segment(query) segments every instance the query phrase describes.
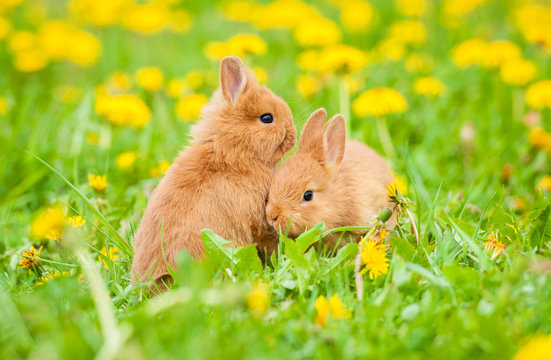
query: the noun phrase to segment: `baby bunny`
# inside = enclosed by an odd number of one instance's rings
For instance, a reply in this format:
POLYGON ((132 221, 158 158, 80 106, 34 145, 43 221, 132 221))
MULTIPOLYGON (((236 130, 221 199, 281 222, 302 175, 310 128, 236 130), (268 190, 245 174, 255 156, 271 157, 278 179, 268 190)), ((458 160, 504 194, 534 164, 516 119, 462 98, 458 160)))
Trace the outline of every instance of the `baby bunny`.
MULTIPOLYGON (((393 179, 389 167, 377 153, 362 143, 350 140, 346 142, 346 135, 344 118, 341 114, 336 115, 324 126, 327 114, 324 109, 318 109, 309 118, 302 131, 297 153, 291 157, 277 170, 270 188, 266 211, 266 219, 277 230, 284 232, 288 229, 288 235, 295 237, 320 222, 324 222, 327 229, 348 226, 369 226, 380 210, 387 208, 393 210, 393 205, 389 200, 386 187, 392 183, 393 179)), ((331 233, 324 238, 324 245, 334 248, 341 233, 331 233)), ((358 240, 363 231, 345 233, 344 239, 358 240)), ((390 221, 395 221, 393 216, 390 221)))
POLYGON ((277 234, 265 220, 265 202, 275 167, 287 151, 295 146, 296 132, 291 111, 285 102, 264 86, 259 86, 253 72, 246 68, 238 57, 225 57, 220 64, 220 86, 202 112, 202 120, 193 127, 191 145, 184 149, 175 160, 152 195, 135 236, 135 253, 132 266, 133 281, 159 280, 169 275, 168 266, 175 269, 177 252, 185 248, 195 259, 200 258, 204 251, 200 236, 202 229, 209 228, 238 247, 258 243, 261 251, 269 251, 277 245, 277 234))

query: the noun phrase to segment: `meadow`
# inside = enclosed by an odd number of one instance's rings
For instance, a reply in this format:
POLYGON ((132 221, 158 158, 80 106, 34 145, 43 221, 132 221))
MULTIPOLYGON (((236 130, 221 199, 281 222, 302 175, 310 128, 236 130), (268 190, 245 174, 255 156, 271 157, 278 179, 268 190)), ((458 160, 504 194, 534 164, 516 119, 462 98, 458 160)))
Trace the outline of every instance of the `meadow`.
POLYGON ((151 359, 282 359, 551 359, 551 1, 522 0, 360 0, 190 1, 168 0, 1 0, 0 11, 0 358, 5 359, 151 359), (219 60, 226 55, 238 55, 260 80, 290 104, 299 132, 311 112, 323 106, 330 116, 342 112, 347 120, 348 137, 364 142, 381 154, 391 166, 397 183, 388 192, 400 209, 398 227, 387 231, 381 221, 360 244, 349 244, 331 255, 315 247, 324 233, 322 223, 293 240, 281 235, 278 253, 262 263, 254 246, 233 250, 213 231, 204 230, 205 259, 198 263, 182 252, 173 288, 153 298, 139 286, 130 284, 133 239, 150 195, 178 152, 189 143, 189 131, 217 85, 219 60))

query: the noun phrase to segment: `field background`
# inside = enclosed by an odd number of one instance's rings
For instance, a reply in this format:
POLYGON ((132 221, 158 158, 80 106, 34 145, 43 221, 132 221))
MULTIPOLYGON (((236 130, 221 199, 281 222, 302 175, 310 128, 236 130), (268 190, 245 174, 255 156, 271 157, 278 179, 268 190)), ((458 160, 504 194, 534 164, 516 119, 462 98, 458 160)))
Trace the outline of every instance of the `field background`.
POLYGON ((462 0, 424 1, 321 1, 306 4, 295 0, 279 0, 274 3, 160 0, 149 3, 129 0, 1 0, 0 11, 0 358, 202 358, 272 358, 513 359, 551 359, 551 200, 551 60, 551 2, 462 0), (310 113, 321 106, 331 115, 342 111, 350 121, 350 138, 361 140, 381 153, 391 165, 419 234, 417 241, 404 211, 400 227, 384 240, 390 265, 388 272, 372 279, 364 275, 363 300, 357 300, 354 266, 358 245, 352 244, 331 258, 306 247, 319 237, 319 227, 295 242, 282 239, 279 257, 262 266, 252 248, 238 253, 216 247, 224 242, 213 234, 204 235, 209 254, 203 263, 194 263, 183 253, 175 289, 151 300, 129 283, 132 240, 151 192, 172 160, 188 142, 190 126, 198 119, 198 110, 217 87, 219 57, 238 54, 274 92, 289 102, 299 131, 310 113), (391 99, 355 102, 365 91, 383 87, 391 99), (64 217, 82 216, 87 220, 80 226, 52 224, 59 213, 64 217), (334 297, 330 316, 323 317, 320 297, 334 297), (101 178, 90 183, 89 175, 106 175, 106 189, 101 178), (393 145, 381 141, 386 127, 393 145), (259 36, 232 39, 237 33, 259 36), (354 48, 333 48, 338 42, 354 48), (463 41, 480 39, 458 48, 463 41), (395 105, 405 99, 407 107, 395 105))

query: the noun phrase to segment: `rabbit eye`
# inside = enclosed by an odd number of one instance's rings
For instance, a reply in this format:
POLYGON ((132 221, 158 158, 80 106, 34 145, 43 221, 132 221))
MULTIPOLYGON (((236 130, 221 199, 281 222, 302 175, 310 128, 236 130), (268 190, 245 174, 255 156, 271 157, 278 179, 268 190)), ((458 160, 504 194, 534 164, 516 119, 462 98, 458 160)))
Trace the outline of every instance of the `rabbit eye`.
POLYGON ((268 113, 267 113, 260 116, 260 120, 262 123, 269 124, 273 122, 274 120, 272 114, 268 113))
POLYGON ((303 196, 303 201, 311 201, 313 197, 313 192, 311 191, 306 191, 303 196))

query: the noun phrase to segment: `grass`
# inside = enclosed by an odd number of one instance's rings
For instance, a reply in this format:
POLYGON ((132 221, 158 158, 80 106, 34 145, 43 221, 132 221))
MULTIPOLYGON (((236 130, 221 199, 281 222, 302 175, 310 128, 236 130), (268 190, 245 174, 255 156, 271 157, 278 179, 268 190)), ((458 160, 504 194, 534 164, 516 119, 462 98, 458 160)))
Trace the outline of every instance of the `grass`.
MULTIPOLYGON (((195 15, 192 28, 186 34, 159 33, 148 37, 116 26, 103 29, 87 27, 102 43, 102 56, 92 68, 81 68, 67 62, 57 62, 36 73, 22 73, 14 69, 6 41, 0 41, 0 95, 8 99, 8 111, 0 117, 0 336, 0 358, 241 358, 300 358, 485 359, 510 358, 535 335, 551 333, 551 238, 549 192, 535 190, 543 176, 551 173, 549 153, 531 146, 523 117, 530 112, 523 99, 523 90, 502 84, 498 72, 475 66, 460 70, 448 56, 455 43, 492 32, 490 39, 511 39, 538 67, 537 80, 551 76, 549 54, 524 41, 509 19, 513 3, 493 1, 478 8, 453 30, 439 24, 440 4, 435 2, 423 19, 428 31, 426 43, 416 50, 428 53, 435 59, 432 73, 446 85, 446 92, 432 99, 412 93, 415 74, 407 72, 403 60, 372 63, 355 75, 363 83, 362 90, 383 85, 400 91, 409 102, 407 113, 385 117, 396 155, 387 158, 395 172, 407 178, 409 207, 419 233, 419 241, 412 235, 410 220, 402 213, 401 224, 386 241, 389 245, 389 273, 370 279, 365 275, 363 300, 357 300, 354 267, 358 245, 349 244, 332 257, 316 248, 322 229, 316 227, 295 241, 282 236, 278 253, 262 265, 253 246, 236 250, 225 247, 226 241, 207 229, 202 235, 206 250, 205 261, 195 262, 182 252, 173 289, 151 299, 130 283, 133 233, 138 226, 149 195, 160 179, 149 174, 163 160, 171 161, 188 142, 191 122, 181 121, 174 112, 175 100, 163 93, 133 89, 152 109, 151 122, 142 129, 113 125, 94 111, 94 88, 115 71, 133 72, 141 66, 159 66, 167 80, 200 69, 207 81, 198 91, 209 96, 216 86, 217 62, 204 58, 203 47, 208 41, 224 41, 238 32, 258 33, 270 47, 266 55, 247 58, 247 64, 265 68, 268 74, 267 85, 288 102, 300 130, 311 111, 323 106, 331 114, 346 111, 358 94, 343 95, 343 84, 332 76, 320 91, 304 99, 295 86, 301 72, 295 61, 301 50, 288 30, 258 30, 249 24, 232 22, 222 17, 215 2, 183 4, 195 15), (67 229, 60 242, 30 237, 30 223, 51 204, 62 204, 68 215, 81 215, 87 219, 82 228, 67 229), (328 319, 326 326, 315 324, 317 298, 337 294, 351 314, 348 319, 328 319), (18 267, 22 254, 32 245, 42 248, 39 266, 31 270, 18 267), (64 83, 83 89, 76 101, 61 102, 55 90, 64 83), (88 185, 87 174, 107 174, 108 188, 98 193, 88 185), (508 247, 496 258, 483 245, 493 233, 508 247), (117 154, 133 150, 138 156, 130 168, 120 169, 114 164, 117 154), (267 288, 266 308, 255 312, 252 295, 263 289, 267 288), (118 247, 120 256, 114 260, 101 252, 102 248, 118 247), (58 271, 67 273, 37 285, 41 278, 58 271), (89 133, 98 134, 101 140, 96 144, 86 141, 89 133), (512 165, 512 176, 503 176, 505 164, 512 165)), ((378 15, 366 35, 345 34, 343 42, 369 50, 385 35, 386 25, 399 18, 392 2, 372 1, 378 15)), ((361 140, 383 154, 375 118, 359 118, 351 112, 349 137, 361 140)), ((24 16, 25 3, 5 16, 15 29, 34 28, 24 16)), ((45 2, 51 18, 65 13, 62 2, 45 2)), ((551 129, 551 112, 547 108, 537 113, 543 128, 551 129)), ((324 15, 337 20, 328 2, 315 3, 324 15)))

